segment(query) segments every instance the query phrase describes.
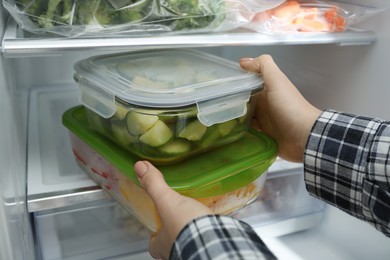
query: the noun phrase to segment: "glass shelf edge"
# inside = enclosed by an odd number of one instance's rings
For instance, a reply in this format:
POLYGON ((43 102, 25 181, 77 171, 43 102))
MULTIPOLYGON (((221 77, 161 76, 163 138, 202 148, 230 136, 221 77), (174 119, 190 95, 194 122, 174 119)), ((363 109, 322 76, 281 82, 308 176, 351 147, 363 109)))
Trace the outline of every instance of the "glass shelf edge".
POLYGON ((253 32, 245 32, 239 31, 235 32, 204 34, 193 34, 167 35, 140 37, 116 37, 94 38, 69 38, 59 37, 25 38, 18 36, 20 31, 16 24, 11 22, 7 27, 2 41, 1 52, 4 57, 44 56, 53 55, 69 51, 83 51, 87 50, 106 51, 112 51, 131 50, 153 48, 179 48, 202 47, 231 46, 249 46, 284 45, 340 44, 340 46, 357 45, 368 45, 376 41, 376 34, 372 31, 352 30, 341 33, 304 33, 276 34, 270 35, 253 32))

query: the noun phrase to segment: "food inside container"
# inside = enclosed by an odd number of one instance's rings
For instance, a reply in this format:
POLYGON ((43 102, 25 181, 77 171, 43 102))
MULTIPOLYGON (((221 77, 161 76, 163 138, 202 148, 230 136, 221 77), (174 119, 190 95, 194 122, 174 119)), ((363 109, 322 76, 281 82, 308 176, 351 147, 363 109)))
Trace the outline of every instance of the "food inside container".
POLYGON ((77 1, 71 0, 2 0, 4 7, 22 28, 33 33, 50 33, 63 36, 122 34, 147 35, 164 32, 187 31, 201 30, 210 31, 220 27, 227 11, 224 7, 224 1, 218 0, 204 0, 200 1, 182 0, 177 1, 165 0, 81 0, 77 1))
MULTIPOLYGON (((260 193, 264 184, 268 169, 276 159, 277 153, 277 147, 275 141, 266 135, 255 130, 251 129, 240 139, 230 144, 199 155, 174 165, 164 165, 158 167, 170 187, 182 194, 198 200, 212 209, 218 214, 229 214, 243 207, 256 199, 260 193)), ((137 179, 133 168, 135 163, 138 159, 126 150, 107 139, 91 129, 86 118, 86 110, 82 105, 70 109, 64 113, 62 120, 63 124, 69 131, 73 153, 76 160, 82 169, 117 201, 136 216, 151 231, 159 230, 160 222, 153 202, 140 185, 137 179)))
POLYGON ((258 12, 241 12, 241 19, 249 21, 242 26, 258 32, 269 33, 314 32, 343 32, 355 25, 371 16, 380 12, 380 8, 372 6, 349 3, 344 3, 339 1, 321 0, 287 0, 281 3, 275 1, 278 5, 266 10, 258 12))
POLYGON ((244 136, 249 127, 256 101, 256 95, 263 89, 263 81, 258 75, 241 69, 237 63, 202 52, 190 50, 151 50, 147 51, 98 56, 83 60, 75 64, 75 78, 80 88, 81 102, 87 109, 87 118, 92 128, 141 158, 147 159, 156 165, 172 164, 237 140, 244 136))

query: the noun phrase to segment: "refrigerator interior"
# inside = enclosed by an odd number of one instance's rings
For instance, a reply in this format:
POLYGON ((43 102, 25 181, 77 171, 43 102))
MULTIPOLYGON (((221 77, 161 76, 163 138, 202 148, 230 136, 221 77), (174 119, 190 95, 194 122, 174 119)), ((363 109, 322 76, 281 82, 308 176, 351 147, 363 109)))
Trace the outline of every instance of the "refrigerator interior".
MULTIPOLYGON (((132 259, 149 258, 146 252, 148 235, 131 216, 113 201, 82 172, 73 161, 65 130, 61 128, 59 116, 65 109, 77 103, 77 87, 73 80, 73 65, 75 61, 97 54, 136 49, 153 46, 153 40, 138 39, 140 46, 130 43, 123 39, 124 45, 99 49, 99 41, 69 42, 63 47, 63 41, 17 41, 4 37, 2 44, 3 57, 0 64, 0 119, 2 123, 0 134, 1 195, 0 200, 0 259, 60 259, 115 258, 132 259)), ((278 39, 266 44, 253 43, 251 37, 240 39, 232 37, 222 41, 217 37, 183 37, 183 41, 189 43, 177 47, 195 47, 236 61, 243 56, 254 57, 264 53, 270 53, 282 69, 301 91, 306 98, 321 109, 329 108, 383 118, 390 120, 388 99, 390 91, 386 84, 390 65, 390 34, 386 26, 390 23, 390 12, 387 10, 359 25, 359 29, 375 30, 375 41, 371 42, 372 33, 358 33, 357 40, 348 41, 350 34, 329 39, 315 38, 306 42, 295 39, 290 42, 278 39)), ((339 210, 328 206, 305 193, 300 165, 294 165, 279 161, 270 169, 269 186, 290 183, 290 189, 277 189, 270 201, 271 206, 265 203, 264 197, 234 215, 251 224, 275 254, 281 259, 387 259, 390 254, 390 240, 367 224, 352 218, 339 210), (295 201, 288 201, 292 194, 295 201)), ((372 4, 389 5, 384 1, 373 1, 372 4)), ((3 33, 6 28, 4 15, 1 26, 3 33)), ((14 32, 7 30, 6 35, 14 32)))

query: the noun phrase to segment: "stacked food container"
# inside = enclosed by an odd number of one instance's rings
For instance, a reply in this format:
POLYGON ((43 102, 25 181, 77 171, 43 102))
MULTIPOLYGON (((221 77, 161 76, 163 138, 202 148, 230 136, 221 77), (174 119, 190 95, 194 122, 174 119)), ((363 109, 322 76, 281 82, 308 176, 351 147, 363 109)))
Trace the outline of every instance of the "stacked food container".
POLYGON ((75 78, 79 86, 82 106, 73 107, 63 114, 63 123, 70 133, 73 153, 80 167, 86 172, 105 190, 122 205, 130 211, 146 226, 152 231, 158 231, 160 224, 154 204, 139 184, 132 166, 136 161, 142 159, 148 160, 158 167, 171 187, 182 194, 196 199, 213 209, 215 213, 229 214, 245 206, 257 198, 265 182, 267 170, 276 159, 277 151, 276 143, 269 136, 249 128, 257 96, 263 88, 263 80, 257 75, 243 70, 235 63, 216 56, 193 50, 177 50, 173 49, 123 53, 91 57, 75 64, 75 78))

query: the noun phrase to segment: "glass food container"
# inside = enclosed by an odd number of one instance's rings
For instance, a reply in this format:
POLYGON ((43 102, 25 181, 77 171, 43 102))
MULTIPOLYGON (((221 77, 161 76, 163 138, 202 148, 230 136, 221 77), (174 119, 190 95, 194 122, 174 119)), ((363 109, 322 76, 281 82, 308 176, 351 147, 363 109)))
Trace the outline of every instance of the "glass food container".
POLYGON ((159 165, 176 163, 192 156, 232 142, 243 137, 248 130, 256 100, 255 96, 263 87, 263 80, 256 74, 242 70, 237 63, 202 52, 182 49, 174 50, 152 50, 91 57, 75 64, 75 79, 79 85, 81 103, 87 108, 87 119, 94 129, 139 157, 159 165))
MULTIPOLYGON (((219 214, 229 214, 243 207, 256 199, 260 193, 266 180, 267 170, 275 160, 277 155, 277 146, 274 140, 266 135, 255 130, 251 129, 240 139, 230 144, 193 157, 189 159, 173 165, 163 165, 158 167, 170 187, 182 194, 196 199, 206 205, 219 214)), ((138 159, 131 153, 117 145, 90 128, 89 124, 86 118, 86 109, 82 106, 76 106, 64 112, 62 120, 63 124, 69 131, 73 153, 78 164, 86 173, 115 199, 139 219, 150 231, 157 231, 160 226, 160 221, 155 207, 152 201, 140 185, 137 179, 133 168, 135 163, 138 159)))

